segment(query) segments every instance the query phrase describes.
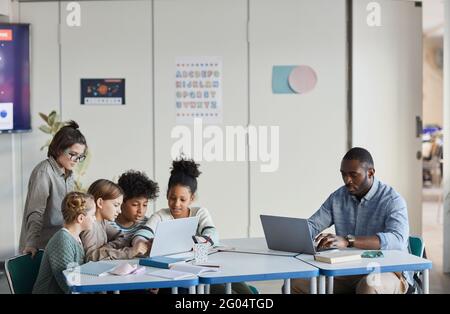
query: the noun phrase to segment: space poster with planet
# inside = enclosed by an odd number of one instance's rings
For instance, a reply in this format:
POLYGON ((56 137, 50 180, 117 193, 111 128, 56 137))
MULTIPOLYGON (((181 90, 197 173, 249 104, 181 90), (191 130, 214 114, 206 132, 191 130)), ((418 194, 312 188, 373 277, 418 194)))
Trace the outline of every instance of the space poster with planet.
POLYGON ((125 105, 125 79, 81 79, 81 105, 125 105))

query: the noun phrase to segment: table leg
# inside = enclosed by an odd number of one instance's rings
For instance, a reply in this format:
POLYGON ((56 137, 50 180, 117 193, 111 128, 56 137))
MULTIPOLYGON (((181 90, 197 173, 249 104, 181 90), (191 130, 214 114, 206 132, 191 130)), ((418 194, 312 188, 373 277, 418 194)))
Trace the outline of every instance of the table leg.
POLYGON ((172 287, 172 294, 178 294, 178 287, 172 287))
POLYGON ((203 284, 199 284, 197 287, 197 294, 204 294, 205 292, 205 285, 203 284))
POLYGON ((196 286, 190 286, 189 289, 189 294, 196 294, 196 286))
POLYGON ((210 286, 211 285, 207 284, 205 286, 205 294, 210 294, 210 286))
POLYGON ((429 270, 427 269, 425 269, 422 274, 423 294, 429 294, 429 270))
POLYGON ((291 292, 291 281, 289 278, 284 280, 283 290, 283 294, 290 294, 291 292))
POLYGON ((232 288, 231 283, 226 283, 226 287, 225 294, 232 294, 232 288))
POLYGON ((317 294, 317 277, 312 277, 310 280, 310 294, 317 294))
POLYGON ((333 276, 329 276, 328 278, 327 276, 327 294, 333 294, 334 286, 333 288, 334 282, 334 278, 333 276))
POLYGON ((325 282, 325 276, 323 275, 319 275, 319 294, 325 294, 326 283, 325 282))

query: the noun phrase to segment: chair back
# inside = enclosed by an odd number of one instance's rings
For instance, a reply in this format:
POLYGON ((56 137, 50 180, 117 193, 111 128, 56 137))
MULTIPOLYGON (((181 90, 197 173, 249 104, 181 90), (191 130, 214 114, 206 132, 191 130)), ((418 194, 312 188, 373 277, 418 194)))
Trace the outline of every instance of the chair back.
POLYGON ((409 239, 409 247, 410 253, 414 255, 419 257, 423 257, 424 251, 424 245, 423 240, 421 237, 415 236, 410 236, 409 239))
POLYGON ((12 294, 31 294, 35 282, 38 274, 42 258, 44 251, 40 249, 32 259, 31 254, 26 254, 13 257, 5 261, 5 268, 8 284, 10 288, 12 294))

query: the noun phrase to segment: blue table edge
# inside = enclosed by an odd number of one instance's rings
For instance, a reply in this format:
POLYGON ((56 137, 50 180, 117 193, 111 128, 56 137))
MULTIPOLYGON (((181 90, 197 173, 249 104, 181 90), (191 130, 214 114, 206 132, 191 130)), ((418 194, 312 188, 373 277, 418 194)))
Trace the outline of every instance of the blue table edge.
POLYGON ((139 290, 155 288, 162 288, 183 287, 187 288, 192 286, 196 286, 200 283, 197 277, 192 279, 181 280, 161 281, 144 282, 130 283, 115 283, 109 284, 87 285, 74 285, 70 286, 68 285, 70 292, 93 292, 112 291, 135 290, 139 290))
POLYGON ((320 271, 320 275, 331 276, 356 275, 360 275, 372 273, 377 270, 381 273, 390 272, 417 271, 425 270, 432 268, 432 263, 411 264, 405 265, 385 266, 381 266, 378 268, 373 266, 369 267, 363 267, 344 269, 332 269, 334 270, 327 269, 323 269, 318 267, 320 271))
POLYGON ((203 277, 201 274, 199 277, 199 282, 202 284, 215 284, 228 283, 248 281, 258 281, 273 280, 282 279, 305 278, 310 278, 319 276, 319 270, 317 267, 316 269, 307 271, 295 272, 290 272, 270 274, 263 274, 245 275, 231 276, 209 277, 203 277))

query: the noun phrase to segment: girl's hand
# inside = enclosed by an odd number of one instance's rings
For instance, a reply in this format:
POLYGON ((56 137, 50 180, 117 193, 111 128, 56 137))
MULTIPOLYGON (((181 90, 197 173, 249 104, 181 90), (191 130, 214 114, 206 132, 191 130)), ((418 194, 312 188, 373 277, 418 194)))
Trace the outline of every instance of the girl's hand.
POLYGON ((23 254, 26 254, 31 253, 32 258, 34 258, 35 254, 36 256, 37 250, 37 249, 33 247, 25 247, 23 251, 23 254))
POLYGON ((135 253, 135 257, 137 255, 145 255, 149 249, 148 244, 145 242, 141 242, 141 241, 137 243, 136 243, 134 247, 133 245, 133 249, 135 253))
POLYGON ((197 242, 197 243, 201 243, 208 244, 210 246, 214 245, 212 243, 212 242, 209 237, 205 236, 195 236, 195 238, 197 242))

